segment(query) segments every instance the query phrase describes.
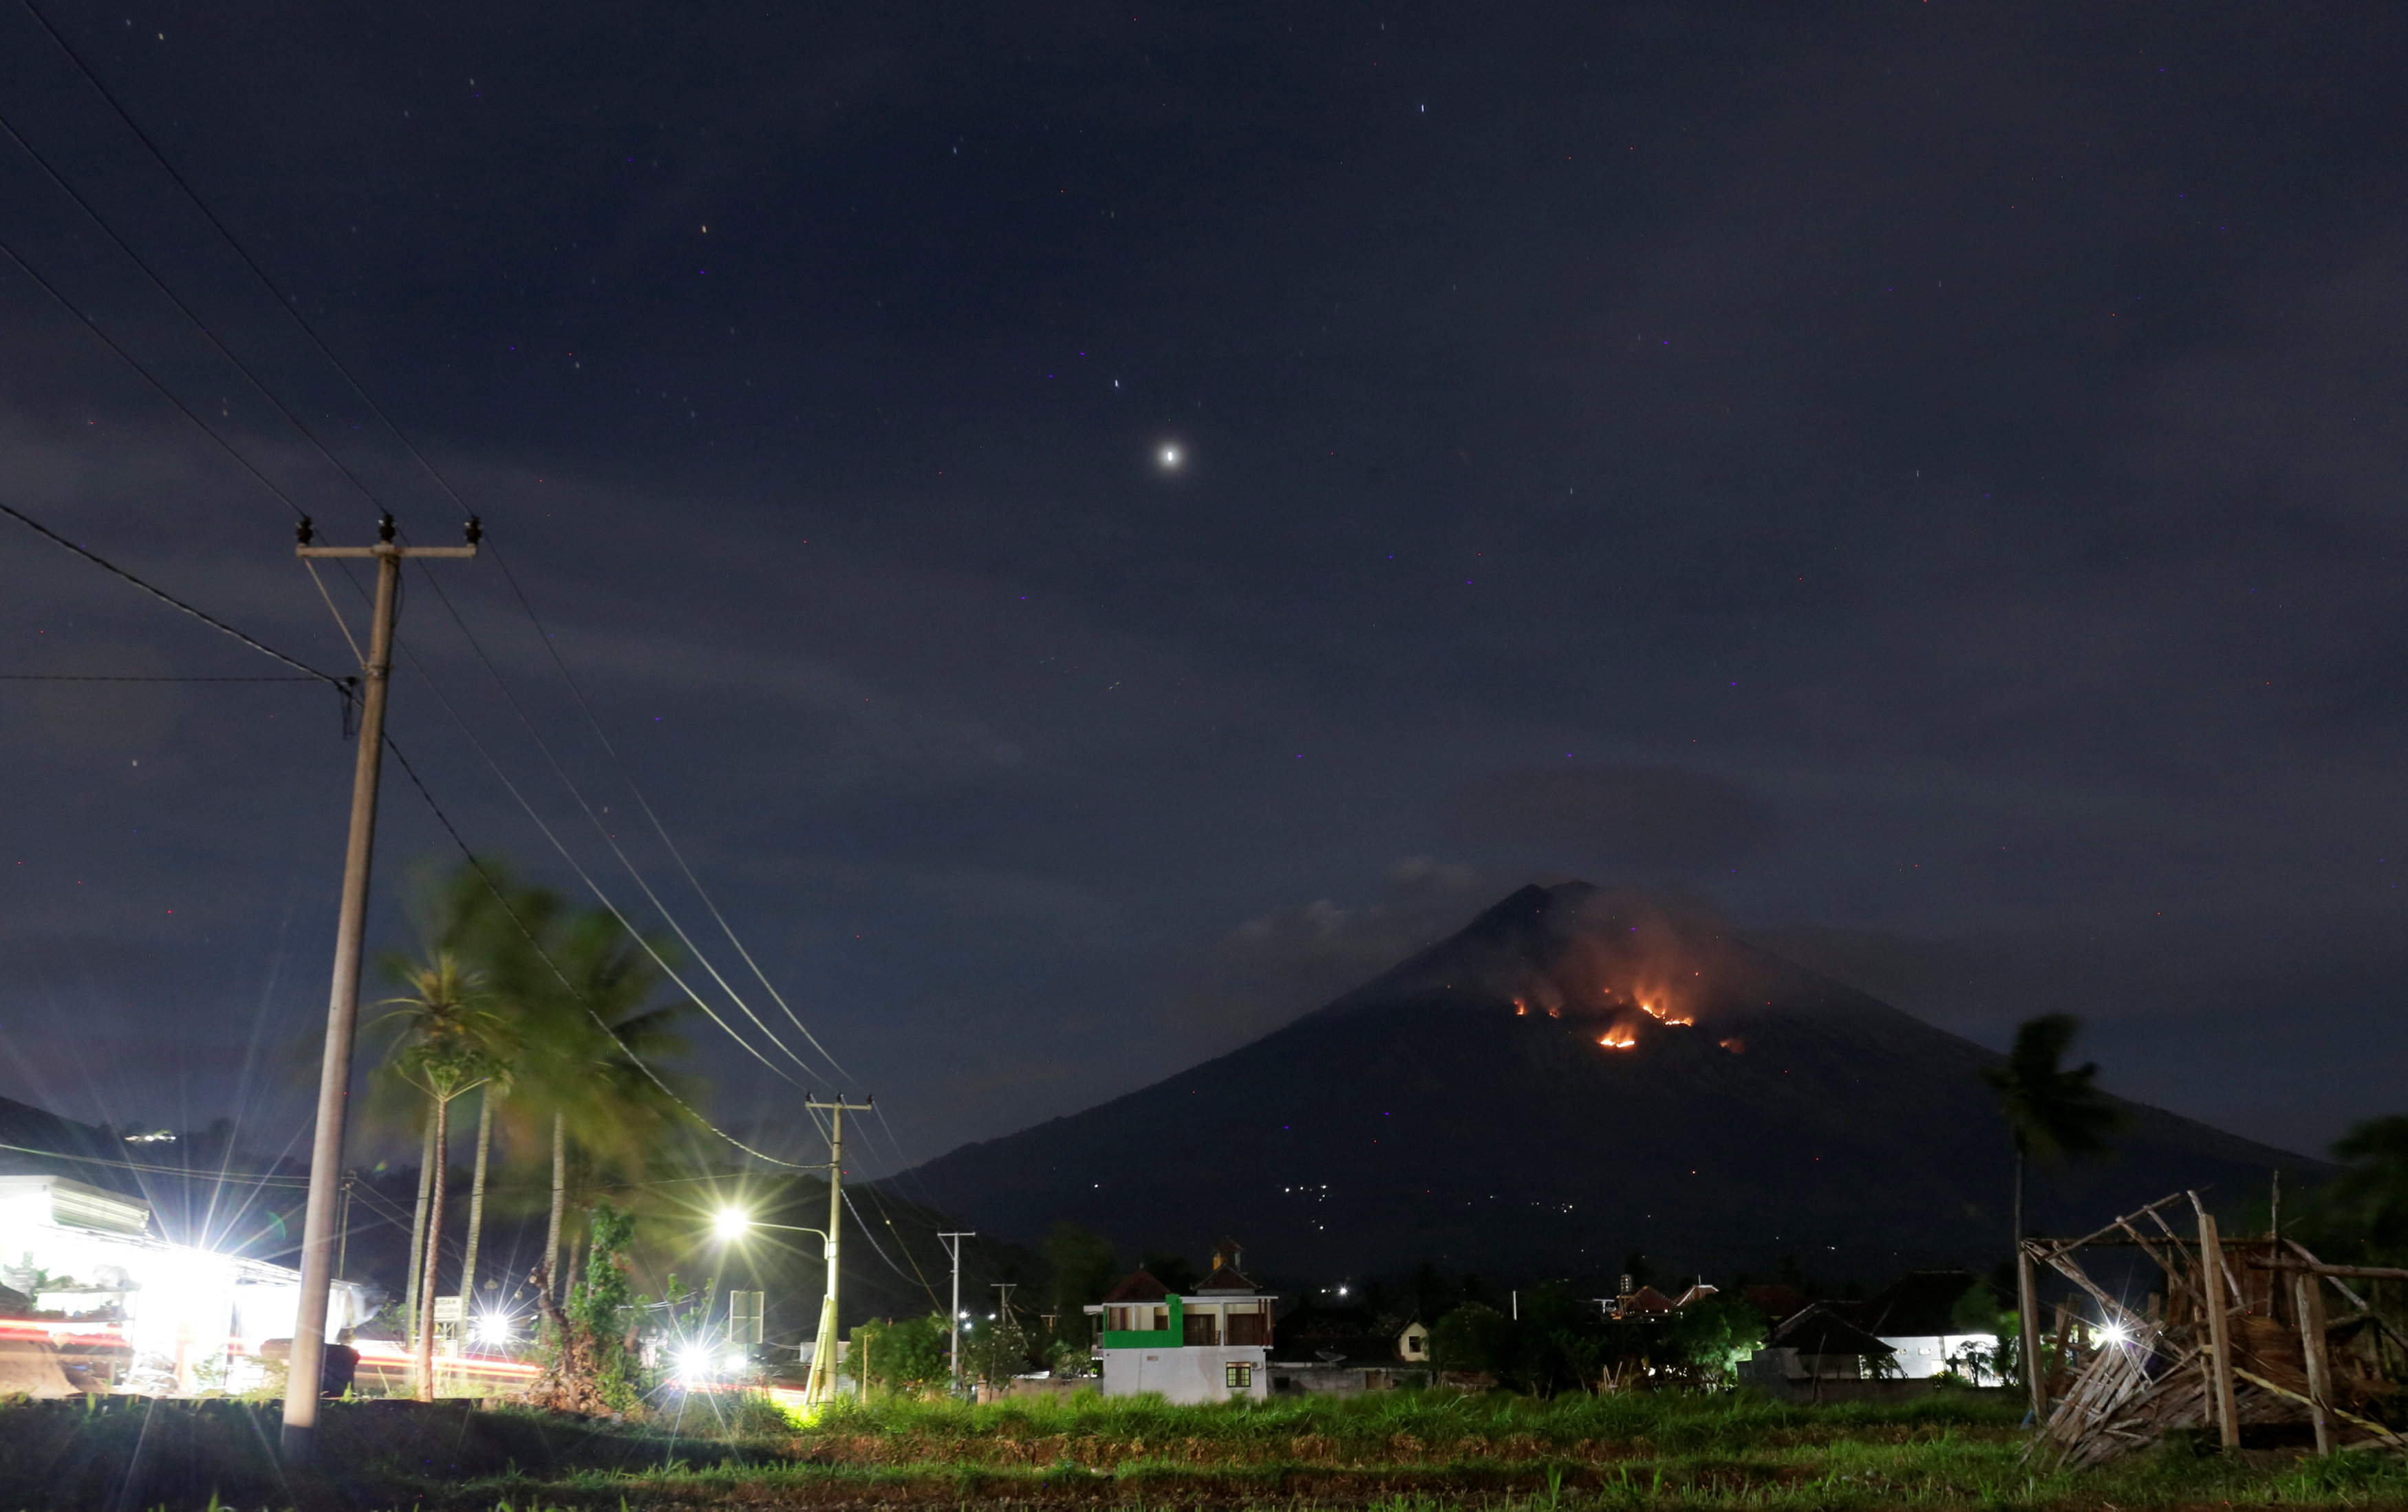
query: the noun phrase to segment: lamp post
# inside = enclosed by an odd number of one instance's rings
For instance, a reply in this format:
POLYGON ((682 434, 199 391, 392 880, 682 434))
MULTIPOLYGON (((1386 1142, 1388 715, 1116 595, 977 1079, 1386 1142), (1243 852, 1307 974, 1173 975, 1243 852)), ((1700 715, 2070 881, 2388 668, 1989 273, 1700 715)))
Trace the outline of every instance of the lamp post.
MULTIPOLYGON (((728 1207, 720 1210, 713 1219, 713 1233, 724 1242, 733 1243, 753 1229, 810 1233, 823 1239, 823 1262, 833 1265, 835 1251, 826 1232, 814 1227, 757 1222, 739 1209, 728 1207)), ((814 1356, 821 1346, 815 1346, 814 1356)))

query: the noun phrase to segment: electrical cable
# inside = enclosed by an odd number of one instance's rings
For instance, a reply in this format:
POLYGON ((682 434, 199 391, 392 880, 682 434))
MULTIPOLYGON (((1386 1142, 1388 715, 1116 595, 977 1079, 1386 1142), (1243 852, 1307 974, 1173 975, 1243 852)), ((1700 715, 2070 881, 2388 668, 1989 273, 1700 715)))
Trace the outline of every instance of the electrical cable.
MULTIPOLYGON (((0 1144, 0 1150, 148 1173, 199 1177, 206 1174, 194 1172, 190 1168, 84 1156, 10 1144, 0 1144)), ((308 1177, 300 1177, 223 1175, 208 1177, 209 1180, 261 1186, 279 1186, 305 1188, 308 1185, 308 1177)))
POLYGON ((800 1058, 750 1006, 653 891, 566 770, 481 645, 451 601, 438 578, 429 573, 426 578, 449 614, 560 781, 654 910, 659 913, 696 962, 767 1041, 793 1062, 806 1076, 817 1077, 817 1071, 800 1058))
MULTIPOLYGON (((681 1096, 619 1036, 618 1031, 580 993, 534 935, 431 793, 397 744, 388 734, 383 742, 472 868, 547 968, 637 1068, 664 1094, 705 1129, 739 1151, 771 1165, 804 1171, 813 1167, 777 1159, 754 1148, 717 1127, 681 1096)), ((613 907, 612 914, 641 943, 641 937, 613 907)))
POLYGON ((175 683, 257 683, 318 682, 319 677, 280 676, 237 677, 92 675, 0 674, 0 680, 18 681, 175 683))
POLYGON ((415 672, 425 681, 492 772, 576 875, 639 945, 671 981, 721 1029, 780 1078, 808 1093, 810 1090, 797 1082, 724 1020, 660 953, 591 877, 500 767, 439 686, 419 663, 413 647, 395 637, 415 672))
POLYGON ((778 1006, 842 1081, 852 1077, 800 1020, 749 952, 676 846, 605 732, 590 704, 559 652, 555 639, 548 633, 497 545, 492 552, 532 627, 579 704, 588 724, 662 843, 741 958, 778 1006))
POLYGON ((223 450, 258 483, 290 507, 299 518, 308 519, 307 511, 214 430, 124 348, 37 272, 12 247, 0 240, 0 251, 79 322, 223 450))
POLYGON ((70 45, 33 0, 22 0, 25 8, 188 198, 344 381, 455 505, 466 511, 467 507, 456 491, 331 350, 292 298, 288 298, 102 80, 79 51, 70 45))
MULTIPOLYGON (((876 1240, 872 1230, 861 1217, 853 1204, 851 1191, 839 1186, 839 1193, 847 1210, 852 1213, 857 1227, 871 1248, 897 1277, 908 1283, 915 1279, 902 1271, 885 1252, 876 1240)), ((923 1276, 918 1282, 927 1291, 931 1301, 941 1310, 943 1305, 938 1301, 935 1291, 923 1276)))
POLYGON ((268 389, 181 297, 175 293, 125 240, 29 141, 2 115, 0 128, 86 216, 146 278, 154 289, 179 310, 262 397, 373 506, 383 507, 365 483, 326 448, 319 436, 268 389))
POLYGON ((58 545, 80 556, 122 579, 251 648, 322 681, 337 686, 348 699, 357 679, 332 676, 271 648, 191 605, 149 583, 62 535, 11 506, 0 502, 0 513, 6 513, 58 545))

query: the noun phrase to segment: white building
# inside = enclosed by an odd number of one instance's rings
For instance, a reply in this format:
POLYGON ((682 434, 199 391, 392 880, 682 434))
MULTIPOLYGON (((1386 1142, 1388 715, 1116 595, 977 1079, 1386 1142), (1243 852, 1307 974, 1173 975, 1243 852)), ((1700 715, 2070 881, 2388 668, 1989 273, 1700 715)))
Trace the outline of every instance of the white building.
MULTIPOLYGON (((0 1283, 26 1295, 37 1313, 63 1316, 15 1320, 10 1333, 46 1332, 55 1347, 71 1345, 113 1361, 108 1385, 151 1394, 186 1393, 208 1389, 246 1390, 261 1379, 260 1346, 270 1339, 291 1340, 298 1312, 299 1274, 289 1268, 154 1238, 148 1204, 51 1175, 0 1176, 0 1283)), ((337 1280, 328 1306, 329 1337, 367 1319, 368 1287, 337 1280)))

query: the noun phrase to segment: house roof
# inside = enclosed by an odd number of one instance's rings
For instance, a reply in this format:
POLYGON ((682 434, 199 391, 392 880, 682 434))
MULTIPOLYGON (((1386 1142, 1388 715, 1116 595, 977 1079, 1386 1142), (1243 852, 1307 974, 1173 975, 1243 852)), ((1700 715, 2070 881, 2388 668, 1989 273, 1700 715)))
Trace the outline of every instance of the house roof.
POLYGON ((1801 1310, 1806 1305, 1806 1296, 1799 1289, 1782 1283, 1748 1285, 1742 1289, 1748 1302, 1775 1320, 1785 1319, 1801 1310))
POLYGON ((1168 1288, 1141 1267, 1121 1281, 1108 1292, 1102 1300, 1105 1304, 1120 1304, 1161 1302, 1169 1296, 1168 1288))
POLYGON ((1970 1290, 1985 1284, 1973 1273, 1957 1269, 1912 1271, 1856 1308, 1856 1317, 1871 1334, 1891 1336, 1939 1335, 1960 1332, 1954 1324, 1955 1308, 1970 1290))
POLYGON ((1896 1354, 1893 1348, 1838 1314, 1824 1303, 1811 1305, 1779 1325, 1766 1342, 1767 1347, 1794 1348, 1803 1355, 1880 1356, 1896 1354))
POLYGON ((1621 1301, 1623 1313, 1668 1314, 1676 1309, 1675 1302, 1650 1285, 1643 1285, 1621 1301))

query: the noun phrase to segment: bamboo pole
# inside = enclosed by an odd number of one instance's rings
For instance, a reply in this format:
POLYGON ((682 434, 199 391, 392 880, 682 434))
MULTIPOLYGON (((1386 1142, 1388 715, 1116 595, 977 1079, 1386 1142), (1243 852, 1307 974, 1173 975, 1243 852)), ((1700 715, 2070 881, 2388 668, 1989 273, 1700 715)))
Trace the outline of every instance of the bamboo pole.
POLYGON ((2331 1416, 2332 1395, 2325 1312, 2320 1283, 2314 1275, 2299 1275, 2295 1279, 2296 1310, 2301 1335, 2317 1454, 2322 1458, 2333 1452, 2331 1416))
POLYGON ((2238 1448, 2240 1440, 2234 1391, 2227 1302, 2223 1290, 2224 1264, 2215 1220, 2202 1208, 2199 1213, 2199 1240, 2207 1291, 2206 1307, 2211 1348, 2207 1363, 2222 1448, 2238 1448))

